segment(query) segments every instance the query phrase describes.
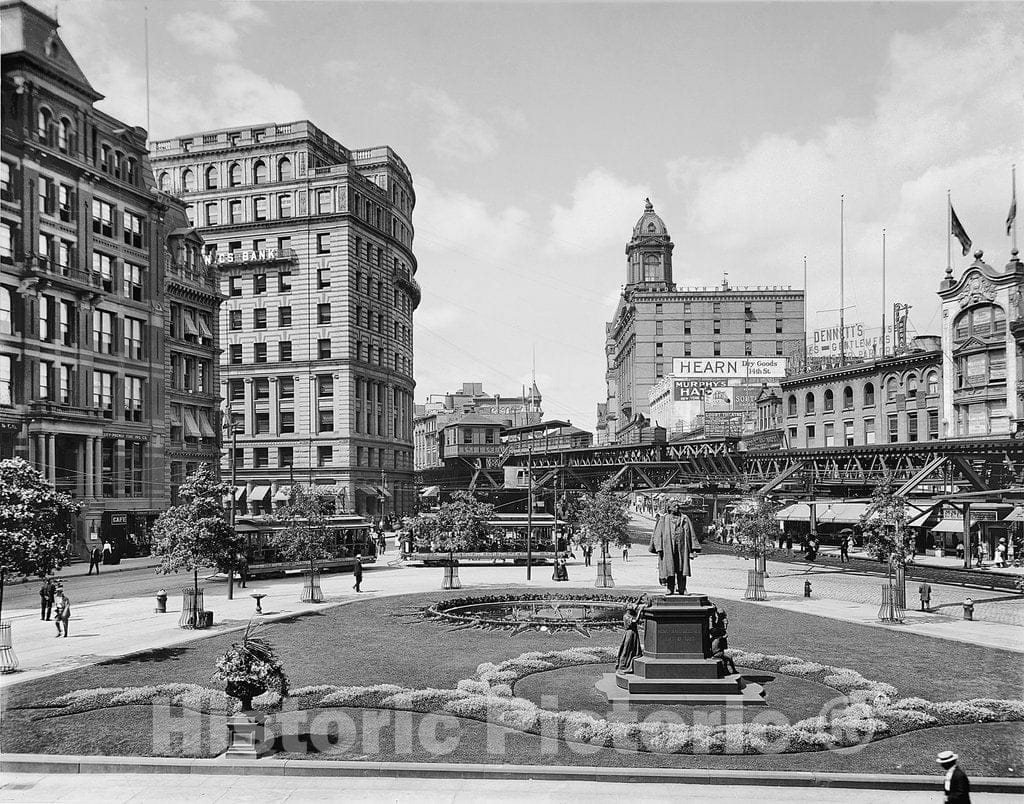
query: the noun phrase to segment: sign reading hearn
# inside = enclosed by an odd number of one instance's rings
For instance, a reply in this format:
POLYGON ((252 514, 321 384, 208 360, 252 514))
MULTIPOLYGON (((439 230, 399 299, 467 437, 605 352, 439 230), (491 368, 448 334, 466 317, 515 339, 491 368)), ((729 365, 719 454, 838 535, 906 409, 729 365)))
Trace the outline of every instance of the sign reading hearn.
POLYGON ((674 358, 673 363, 673 374, 679 377, 692 378, 732 378, 761 379, 780 378, 785 377, 787 358, 757 358, 753 357, 733 358, 714 358, 674 358))

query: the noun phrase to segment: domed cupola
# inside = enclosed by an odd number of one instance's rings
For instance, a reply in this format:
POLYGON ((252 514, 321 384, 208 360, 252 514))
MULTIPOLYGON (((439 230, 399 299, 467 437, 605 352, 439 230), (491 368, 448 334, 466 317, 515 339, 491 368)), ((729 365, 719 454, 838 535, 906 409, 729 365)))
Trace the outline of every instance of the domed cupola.
POLYGON ((652 203, 648 197, 645 201, 645 211, 634 227, 631 240, 626 244, 627 265, 627 287, 645 290, 675 290, 672 278, 672 251, 674 247, 663 220, 655 211, 652 203))

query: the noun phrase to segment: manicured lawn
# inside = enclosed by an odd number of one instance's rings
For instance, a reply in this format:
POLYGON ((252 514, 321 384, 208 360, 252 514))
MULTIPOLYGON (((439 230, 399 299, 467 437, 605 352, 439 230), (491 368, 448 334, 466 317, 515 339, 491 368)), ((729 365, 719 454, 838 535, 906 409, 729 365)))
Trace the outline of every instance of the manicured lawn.
MULTIPOLYGON (((293 687, 321 684, 361 686, 386 683, 412 688, 452 688, 462 679, 473 678, 479 663, 497 662, 531 651, 549 651, 578 646, 616 646, 621 636, 614 632, 596 632, 589 640, 576 633, 526 633, 513 637, 501 631, 461 630, 421 618, 421 608, 441 597, 465 597, 470 591, 363 600, 268 627, 266 634, 284 660, 293 687)), ((755 756, 652 754, 567 744, 492 726, 490 735, 504 734, 502 754, 488 754, 488 725, 461 718, 456 744, 437 757, 412 740, 411 746, 395 733, 396 713, 389 711, 387 724, 369 750, 363 739, 339 752, 327 745, 322 757, 480 762, 524 762, 689 767, 934 772, 934 753, 953 746, 975 774, 1021 775, 1022 723, 1006 723, 926 729, 878 741, 857 751, 755 756)), ((936 701, 989 697, 1019 699, 1024 682, 1019 655, 922 637, 897 629, 883 630, 736 602, 728 603, 731 645, 751 652, 788 654, 810 661, 852 668, 866 677, 895 685, 901 696, 916 696, 936 701)), ((182 647, 157 651, 26 683, 4 691, 0 749, 11 752, 212 755, 222 750, 222 719, 206 717, 195 741, 167 740, 154 725, 150 708, 135 706, 48 718, 57 712, 35 708, 60 695, 79 689, 187 682, 215 687, 209 679, 216 657, 239 636, 230 633, 182 647)), ((542 694, 558 694, 558 708, 591 710, 604 716, 609 707, 592 688, 598 674, 612 670, 610 665, 593 665, 538 673, 517 683, 516 694, 539 702, 542 694)), ((815 715, 835 693, 820 684, 779 676, 766 684, 769 705, 795 720, 815 715)), ((324 711, 321 723, 310 723, 316 712, 293 724, 294 713, 274 716, 288 734, 331 729, 330 720, 345 711, 359 724, 365 713, 359 710, 324 711)), ((423 723, 424 716, 405 713, 415 733, 423 723)), ((626 597, 631 590, 615 589, 626 597)))

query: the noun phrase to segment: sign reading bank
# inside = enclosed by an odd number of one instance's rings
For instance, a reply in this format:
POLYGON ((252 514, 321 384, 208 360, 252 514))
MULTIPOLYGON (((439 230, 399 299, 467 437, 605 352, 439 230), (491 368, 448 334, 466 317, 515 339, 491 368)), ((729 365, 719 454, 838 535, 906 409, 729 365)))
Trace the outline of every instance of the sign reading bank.
POLYGON ((787 358, 756 358, 752 357, 734 358, 674 358, 673 363, 673 374, 682 378, 741 378, 756 379, 781 378, 785 376, 787 358))

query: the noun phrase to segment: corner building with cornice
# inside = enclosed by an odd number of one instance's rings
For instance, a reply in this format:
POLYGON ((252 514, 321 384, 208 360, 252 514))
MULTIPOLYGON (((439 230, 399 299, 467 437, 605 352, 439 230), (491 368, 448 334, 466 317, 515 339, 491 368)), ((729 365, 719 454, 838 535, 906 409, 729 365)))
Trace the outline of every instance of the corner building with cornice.
POLYGON ((673 252, 675 248, 664 222, 648 199, 643 214, 639 219, 626 246, 627 278, 613 320, 606 325, 607 406, 600 405, 596 442, 602 444, 634 441, 644 431, 634 423, 638 413, 650 420, 649 391, 671 374, 673 358, 760 357, 785 357, 799 353, 804 339, 804 292, 778 286, 732 287, 725 281, 720 286, 679 288, 674 281, 673 252))
POLYGON ((235 418, 236 432, 225 436, 224 478, 235 477, 235 496, 239 512, 265 515, 284 503, 293 484, 313 485, 334 494, 339 508, 374 517, 410 513, 413 508, 413 313, 421 300, 412 245, 414 196, 411 172, 389 146, 349 150, 306 120, 286 123, 265 123, 188 134, 150 144, 157 187, 183 198, 190 217, 206 242, 206 262, 216 267, 225 301, 220 314, 221 386, 227 412, 235 418))

